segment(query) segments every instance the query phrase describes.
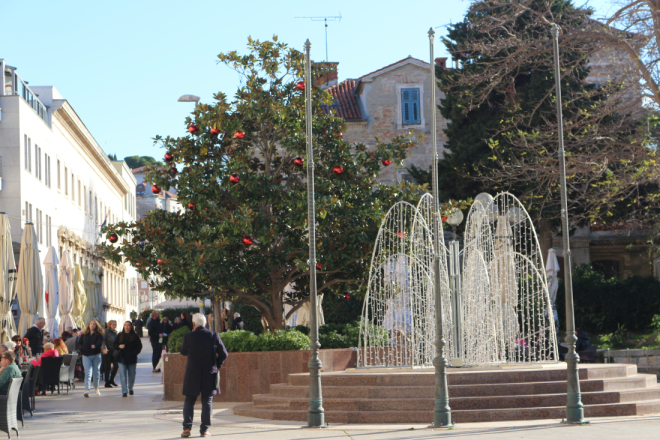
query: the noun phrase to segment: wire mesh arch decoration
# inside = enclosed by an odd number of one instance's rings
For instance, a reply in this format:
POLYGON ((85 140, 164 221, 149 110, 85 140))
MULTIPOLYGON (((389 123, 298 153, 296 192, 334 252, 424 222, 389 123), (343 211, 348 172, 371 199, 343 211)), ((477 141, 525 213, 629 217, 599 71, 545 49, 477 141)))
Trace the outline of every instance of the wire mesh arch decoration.
MULTIPOLYGON (((475 200, 467 217, 462 252, 455 242, 451 247, 460 255, 450 256, 440 227, 441 284, 440 289, 443 307, 443 331, 447 343, 445 350, 453 365, 482 366, 510 363, 545 363, 558 361, 556 334, 541 251, 532 221, 520 201, 510 193, 501 193, 494 197, 486 195, 475 200), (448 258, 462 262, 458 283, 449 283, 448 258)), ((431 194, 425 194, 416 206, 406 202, 398 202, 387 213, 379 231, 373 253, 366 296, 363 307, 358 348, 358 367, 399 367, 430 368, 435 354, 435 313, 432 263, 434 256, 432 228, 433 200, 431 194)))

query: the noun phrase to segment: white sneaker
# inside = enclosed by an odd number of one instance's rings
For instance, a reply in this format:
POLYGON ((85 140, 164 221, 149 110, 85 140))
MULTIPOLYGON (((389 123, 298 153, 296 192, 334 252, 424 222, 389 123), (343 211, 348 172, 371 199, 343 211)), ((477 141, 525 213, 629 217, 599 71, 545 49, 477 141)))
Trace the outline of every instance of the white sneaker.
POLYGON ((89 390, 85 390, 84 397, 89 397, 89 390))
POLYGON ((96 388, 95 390, 95 394, 96 396, 100 396, 101 394, 99 388, 96 388))

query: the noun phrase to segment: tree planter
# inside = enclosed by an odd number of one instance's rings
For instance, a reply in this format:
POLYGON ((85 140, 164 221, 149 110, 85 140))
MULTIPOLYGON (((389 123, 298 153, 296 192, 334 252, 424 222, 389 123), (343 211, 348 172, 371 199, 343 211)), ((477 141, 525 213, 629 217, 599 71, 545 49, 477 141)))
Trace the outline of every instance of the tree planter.
MULTIPOLYGON (((221 394, 214 397, 214 401, 225 402, 247 402, 252 400, 252 395, 269 393, 271 384, 286 383, 290 374, 310 372, 307 366, 310 356, 310 350, 293 351, 245 352, 230 353, 221 370, 221 394)), ((164 401, 184 401, 182 393, 183 381, 187 357, 177 354, 164 354, 164 401)), ((324 372, 342 371, 348 368, 355 368, 357 360, 357 351, 352 348, 346 349, 321 349, 319 355, 322 362, 324 372)))

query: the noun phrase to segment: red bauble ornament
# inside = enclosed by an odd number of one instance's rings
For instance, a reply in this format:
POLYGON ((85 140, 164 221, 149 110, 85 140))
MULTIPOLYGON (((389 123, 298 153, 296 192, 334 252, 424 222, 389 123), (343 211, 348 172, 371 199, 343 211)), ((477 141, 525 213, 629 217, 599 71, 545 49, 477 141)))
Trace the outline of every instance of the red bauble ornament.
POLYGON ((191 133, 196 133, 198 130, 198 126, 196 124, 192 124, 188 127, 188 131, 191 133))
POLYGON ((216 135, 220 134, 220 130, 216 128, 212 128, 211 127, 210 132, 212 135, 216 135))
POLYGON ((319 262, 317 265, 316 263, 316 269, 318 270, 322 270, 322 266, 319 262))
POLYGON ((340 132, 338 135, 339 138, 342 139, 343 139, 343 133, 340 132))
POLYGON ((172 154, 168 152, 164 154, 164 157, 165 161, 169 162, 173 160, 174 158, 172 154))
POLYGON ((177 172, 178 174, 178 169, 176 167, 172 167, 170 170, 171 174, 175 176, 176 176, 177 172))
POLYGON ((445 216, 441 216, 441 218, 442 222, 446 222, 447 221, 447 217, 445 216))
POLYGON ((193 210, 196 208, 196 205, 192 203, 188 203, 188 209, 193 210))
POLYGON ((253 243, 253 239, 251 236, 247 235, 243 237, 242 242, 244 245, 248 247, 252 245, 253 243))
POLYGON ((305 82, 303 81, 301 81, 296 84, 296 89, 299 90, 305 90, 305 82))
POLYGON ((405 238, 407 234, 405 233, 407 232, 399 232, 396 234, 402 238, 405 238))
POLYGON ((154 185, 156 184, 152 185, 151 190, 153 194, 157 194, 156 195, 161 193, 161 189, 156 185, 154 185))
POLYGON ((298 157, 294 159, 293 163, 297 166, 303 166, 304 164, 304 160, 300 157, 298 157))
POLYGON ((139 268, 140 264, 140 263, 136 263, 136 264, 139 268))
POLYGON ((159 266, 163 264, 163 260, 161 259, 157 259, 157 263, 159 266))
POLYGON ((342 167, 337 166, 333 168, 333 172, 338 175, 342 174, 344 170, 343 167, 342 167))
POLYGON ((235 132, 233 137, 237 139, 243 139, 245 136, 245 132, 241 131, 236 131, 238 132, 235 132))
POLYGON ((229 179, 231 183, 235 184, 239 182, 240 180, 240 178, 238 174, 232 174, 229 179))
POLYGON ((343 296, 344 301, 345 300, 349 300, 350 298, 350 294, 349 292, 345 292, 343 296))
POLYGON ((389 166, 391 164, 391 160, 387 159, 383 159, 385 160, 382 160, 382 165, 385 166, 389 166))
POLYGON ((117 243, 118 239, 118 235, 116 233, 112 233, 109 237, 108 239, 110 242, 111 243, 117 243))

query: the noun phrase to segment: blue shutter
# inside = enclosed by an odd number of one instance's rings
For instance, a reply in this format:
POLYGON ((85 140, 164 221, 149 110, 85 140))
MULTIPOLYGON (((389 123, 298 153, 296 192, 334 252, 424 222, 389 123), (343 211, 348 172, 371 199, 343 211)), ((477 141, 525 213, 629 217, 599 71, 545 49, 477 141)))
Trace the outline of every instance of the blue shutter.
POLYGON ((401 98, 402 104, 402 124, 421 124, 420 107, 420 94, 418 88, 410 88, 408 89, 401 89, 402 94, 401 98))

